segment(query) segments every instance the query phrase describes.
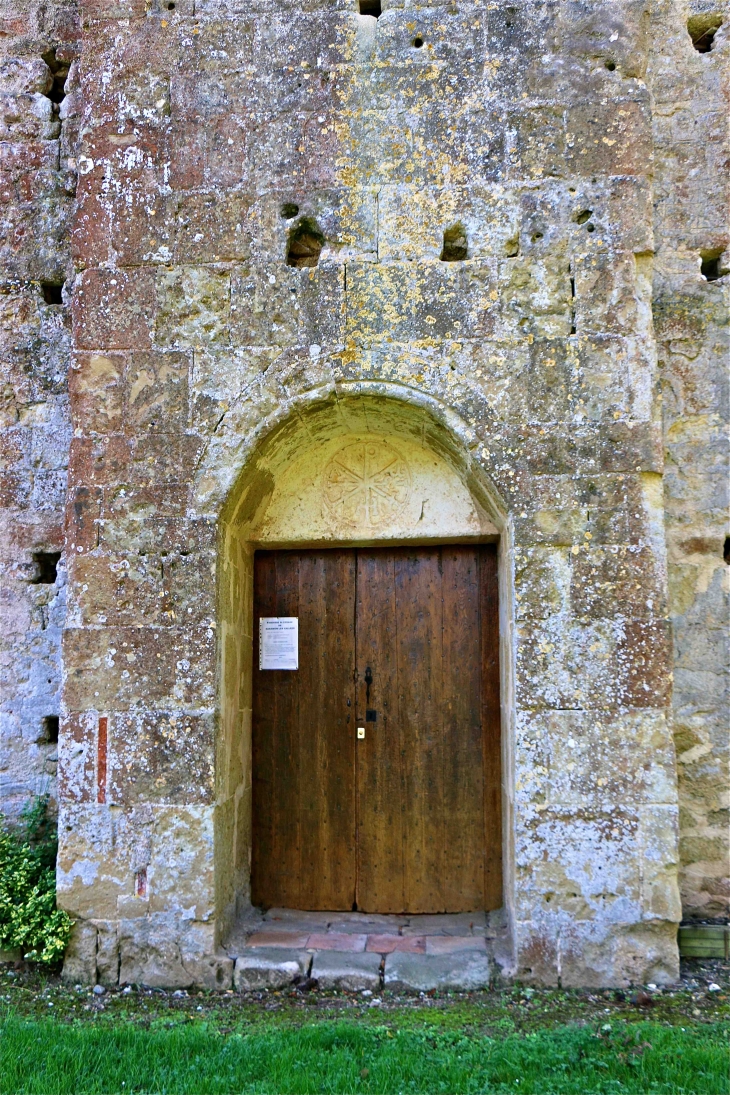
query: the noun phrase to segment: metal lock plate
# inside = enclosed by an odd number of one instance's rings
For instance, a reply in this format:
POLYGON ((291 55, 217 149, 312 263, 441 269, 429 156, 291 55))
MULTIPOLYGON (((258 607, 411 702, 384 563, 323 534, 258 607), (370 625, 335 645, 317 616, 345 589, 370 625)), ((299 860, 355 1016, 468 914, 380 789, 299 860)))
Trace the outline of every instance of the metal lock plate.
POLYGON ((362 741, 365 737, 365 727, 357 727, 357 738, 362 741))

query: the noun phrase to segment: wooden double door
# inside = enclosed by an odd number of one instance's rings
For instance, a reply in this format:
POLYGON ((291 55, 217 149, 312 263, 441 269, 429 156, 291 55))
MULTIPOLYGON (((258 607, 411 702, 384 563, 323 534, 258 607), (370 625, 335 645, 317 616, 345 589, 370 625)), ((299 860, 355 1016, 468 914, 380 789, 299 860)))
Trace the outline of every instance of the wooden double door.
POLYGON ((497 908, 501 903, 501 803, 497 572, 495 545, 256 552, 254 574, 253 814, 252 899, 255 905, 309 909, 423 913, 497 908), (260 617, 299 617, 299 670, 259 670, 258 634, 260 617))

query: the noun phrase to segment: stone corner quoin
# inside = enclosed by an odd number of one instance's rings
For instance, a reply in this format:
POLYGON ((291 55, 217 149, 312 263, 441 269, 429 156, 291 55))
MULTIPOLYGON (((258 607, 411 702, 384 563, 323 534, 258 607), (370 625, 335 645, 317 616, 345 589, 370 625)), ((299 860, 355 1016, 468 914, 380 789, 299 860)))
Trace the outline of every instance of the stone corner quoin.
MULTIPOLYGON (((3 351, 1 523, 3 612, 2 811, 14 817, 31 795, 49 793, 59 816, 58 901, 76 920, 64 976, 83 981, 216 988, 233 982, 234 962, 221 948, 249 904, 256 790, 252 778, 253 551, 258 548, 498 541, 502 848, 503 970, 528 982, 607 986, 677 978, 679 919, 728 915, 728 292, 730 285, 726 104, 730 50, 730 8, 725 0, 616 0, 578 5, 517 0, 509 5, 383 3, 381 16, 361 15, 357 0, 220 4, 217 0, 18 0, 0 5, 0 335, 3 351)), ((289 959, 238 958, 237 982, 277 983, 310 960, 299 952, 289 959)), ((429 958, 404 954, 389 960, 393 983, 429 958)), ((322 952, 313 965, 334 984, 340 959, 322 952)), ((365 957, 359 979, 378 984, 377 961, 365 957)))

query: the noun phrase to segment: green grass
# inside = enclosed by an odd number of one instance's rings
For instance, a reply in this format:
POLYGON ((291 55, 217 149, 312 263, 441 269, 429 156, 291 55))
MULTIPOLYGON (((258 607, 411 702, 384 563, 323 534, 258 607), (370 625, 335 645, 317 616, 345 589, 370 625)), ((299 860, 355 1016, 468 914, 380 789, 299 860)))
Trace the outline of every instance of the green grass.
POLYGON ((10 1013, 0 1025, 0 1092, 86 1095, 90 1093, 230 1093, 234 1092, 297 1093, 500 1092, 543 1093, 547 1095, 601 1095, 605 1093, 724 1095, 730 1090, 724 1024, 707 1022, 683 1029, 654 1022, 618 1022, 571 1025, 496 1038, 427 1026, 417 1029, 358 1022, 348 1019, 254 1026, 226 1034, 207 1024, 169 1023, 166 1028, 146 1029, 120 1020, 113 1025, 22 1019, 10 1013))

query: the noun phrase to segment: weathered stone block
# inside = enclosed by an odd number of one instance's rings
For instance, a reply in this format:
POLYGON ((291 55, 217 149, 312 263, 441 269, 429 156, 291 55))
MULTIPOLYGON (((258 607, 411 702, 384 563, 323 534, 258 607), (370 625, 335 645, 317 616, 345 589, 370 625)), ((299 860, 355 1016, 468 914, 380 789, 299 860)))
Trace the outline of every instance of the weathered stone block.
POLYGON ((498 286, 500 305, 500 316, 503 336, 528 335, 538 338, 553 338, 567 336, 571 328, 571 310, 570 279, 568 265, 555 259, 527 261, 518 257, 500 262, 498 269, 498 286))
POLYGON ((294 951, 283 948, 258 948, 246 952, 236 959, 233 980, 234 988, 238 991, 247 991, 265 989, 282 989, 290 985, 295 977, 306 975, 312 957, 305 951, 294 951))
POLYGON ((102 632, 73 627, 65 633, 65 649, 74 669, 67 679, 66 701, 72 710, 82 710, 89 704, 97 710, 125 710, 136 705, 141 684, 151 702, 154 696, 159 704, 172 706, 192 704, 206 706, 213 702, 214 636, 211 629, 205 628, 182 632, 178 627, 162 628, 105 628, 102 632))
MULTIPOLYGON (((161 806, 155 810, 149 864, 147 875, 151 913, 169 914, 184 921, 196 921, 199 927, 212 925, 215 907, 214 848, 214 827, 213 808, 205 805, 161 806)), ((197 800, 204 796, 198 788, 197 800)))
MULTIPOLYGON (((203 266, 168 267, 158 274, 156 284, 155 340, 159 345, 172 348, 195 347, 218 342, 227 342, 230 318, 230 275, 228 269, 203 266)), ((140 339, 135 346, 139 349, 146 349, 148 344, 140 339)))
POLYGON ((393 991, 472 991, 488 987, 490 978, 489 960, 483 950, 463 951, 447 955, 420 955, 397 952, 387 955, 385 960, 384 987, 393 991))
POLYGON ((69 390, 78 420, 84 422, 88 431, 100 434, 120 431, 123 420, 123 386, 122 379, 125 362, 120 354, 90 354, 82 353, 77 355, 69 377, 69 390))
POLYGON ((643 99, 614 100, 610 105, 596 104, 574 106, 568 112, 566 140, 566 157, 569 169, 586 174, 601 172, 619 175, 640 175, 648 172, 652 161, 651 130, 647 104, 643 99))
POLYGON ((119 984, 136 984, 148 987, 185 988, 194 984, 194 974, 184 966, 181 954, 179 933, 176 925, 159 918, 154 920, 148 919, 119 920, 119 984))
POLYGON ((381 956, 376 953, 341 953, 334 951, 323 951, 315 953, 310 976, 318 981, 320 988, 327 989, 342 989, 353 992, 365 989, 378 990, 380 982, 381 956))
POLYGON ((181 196, 176 206, 175 262, 195 264, 225 261, 238 261, 248 258, 250 249, 250 230, 248 222, 249 202, 245 196, 237 194, 227 195, 212 191, 205 193, 194 193, 181 196))
POLYGON ((344 324, 344 268, 339 264, 322 263, 318 268, 289 268, 280 263, 251 268, 247 271, 236 271, 232 279, 231 292, 231 330, 237 342, 252 346, 276 345, 285 346, 336 345, 342 343, 344 324))
POLYGON ((152 320, 155 304, 153 273, 143 270, 135 271, 134 275, 121 270, 109 271, 90 269, 80 275, 75 285, 72 308, 76 333, 76 344, 81 349, 96 349, 109 350, 133 348, 146 350, 150 345, 152 320))
POLYGON ((99 983, 109 985, 117 985, 119 981, 120 956, 119 952, 118 921, 96 921, 97 937, 97 954, 96 958, 97 976, 99 983))
POLYGON ((95 984, 97 979, 97 967, 96 963, 97 949, 97 927, 89 921, 77 920, 74 925, 71 936, 65 952, 61 978, 68 983, 95 984))
POLYGON ((398 5, 387 8, 378 21, 374 60, 376 64, 388 65, 402 63, 414 65, 454 64, 471 64, 483 60, 485 50, 483 22, 472 13, 448 14, 426 8, 398 10, 398 5))
POLYGON ((213 751, 214 731, 211 716, 204 714, 174 710, 167 712, 124 712, 115 716, 115 730, 110 743, 110 795, 113 801, 128 805, 136 802, 188 804, 192 802, 211 802, 213 794, 213 751))

